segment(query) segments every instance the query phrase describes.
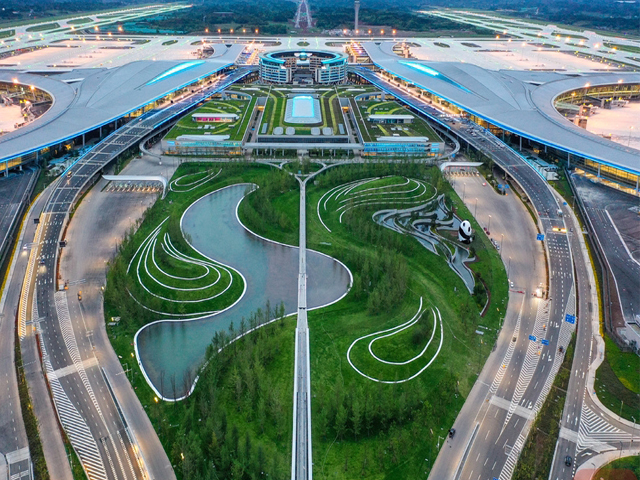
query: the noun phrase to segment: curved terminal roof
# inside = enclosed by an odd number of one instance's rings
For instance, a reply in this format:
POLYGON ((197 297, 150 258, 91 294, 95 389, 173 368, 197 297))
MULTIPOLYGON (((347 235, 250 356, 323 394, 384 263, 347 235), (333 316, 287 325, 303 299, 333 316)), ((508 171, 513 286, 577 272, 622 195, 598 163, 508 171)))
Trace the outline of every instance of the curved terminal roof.
POLYGON ((0 161, 23 155, 70 139, 109 123, 152 102, 235 63, 244 46, 237 44, 228 48, 220 44, 214 56, 206 60, 176 61, 138 61, 110 69, 80 69, 49 77, 0 69, 0 81, 32 85, 48 92, 53 98, 53 106, 40 117, 28 125, 0 137, 0 161))
POLYGON ((606 140, 575 125, 564 118, 553 106, 554 99, 561 93, 583 87, 587 82, 592 86, 622 83, 640 83, 640 73, 611 73, 576 75, 565 75, 553 72, 500 70, 491 71, 472 64, 456 62, 432 62, 401 58, 392 52, 393 42, 376 43, 368 42, 363 44, 373 63, 380 68, 436 95, 472 114, 506 130, 547 145, 636 174, 640 174, 640 151, 606 140))

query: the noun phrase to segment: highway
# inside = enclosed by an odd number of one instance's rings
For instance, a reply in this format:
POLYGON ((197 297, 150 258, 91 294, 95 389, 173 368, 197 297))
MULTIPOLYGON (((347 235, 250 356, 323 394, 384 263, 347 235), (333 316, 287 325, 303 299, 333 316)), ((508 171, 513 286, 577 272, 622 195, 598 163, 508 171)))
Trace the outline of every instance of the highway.
MULTIPOLYGON (((95 355, 92 335, 80 335, 79 332, 89 333, 84 321, 83 306, 79 295, 67 295, 67 291, 59 290, 60 283, 56 277, 59 253, 59 243, 69 218, 69 212, 88 184, 115 157, 167 122, 203 100, 250 73, 250 69, 238 69, 226 75, 192 95, 176 102, 164 109, 149 112, 125 125, 98 144, 64 173, 53 187, 40 216, 29 266, 24 281, 19 310, 18 330, 21 337, 26 336, 27 322, 37 320, 42 358, 58 416, 90 479, 150 478, 135 444, 135 432, 131 431, 114 396, 114 392, 95 355)), ((167 478, 163 471, 161 476, 151 478, 167 478)))
POLYGON ((306 259, 306 184, 310 176, 303 180, 298 176, 296 176, 300 184, 300 211, 298 297, 297 321, 295 342, 294 399, 292 453, 292 480, 312 480, 311 409, 310 380, 309 333, 307 319, 307 282, 306 259))
POLYGON ((511 477, 535 415, 543 403, 563 359, 560 347, 565 349, 576 326, 565 321, 565 314, 575 315, 575 297, 573 267, 567 235, 558 230, 565 228, 564 219, 558 212, 559 205, 547 183, 523 158, 483 128, 458 121, 454 126, 448 119, 446 114, 378 74, 362 69, 354 69, 356 73, 412 107, 424 113, 479 150, 490 156, 527 195, 535 212, 540 233, 544 234, 549 282, 547 297, 539 299, 532 296, 538 283, 546 281, 528 275, 528 280, 518 278, 518 290, 524 292, 513 331, 510 322, 505 324, 488 365, 496 365, 486 383, 489 387, 484 396, 474 393, 483 401, 466 404, 453 425, 459 433, 447 442, 450 448, 442 448, 429 477, 458 479, 497 478, 505 480, 511 477))

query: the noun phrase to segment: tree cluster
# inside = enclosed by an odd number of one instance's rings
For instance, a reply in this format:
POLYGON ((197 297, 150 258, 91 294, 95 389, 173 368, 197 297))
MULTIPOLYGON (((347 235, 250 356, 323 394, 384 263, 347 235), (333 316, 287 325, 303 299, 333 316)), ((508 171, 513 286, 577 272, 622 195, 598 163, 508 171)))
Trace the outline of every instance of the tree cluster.
POLYGON ((231 324, 228 331, 217 332, 206 353, 207 365, 201 373, 197 388, 191 396, 175 407, 185 409, 179 414, 180 422, 176 430, 161 424, 160 432, 179 479, 217 479, 230 478, 246 480, 267 477, 281 479, 286 478, 289 465, 289 454, 282 446, 287 444, 284 434, 289 426, 288 416, 291 392, 283 388, 282 378, 270 376, 266 373, 281 354, 284 305, 272 309, 268 302, 264 309, 260 309, 247 320, 242 318, 238 326, 231 324), (261 326, 271 318, 281 319, 243 336, 249 329, 261 326))
MULTIPOLYGON (((364 437, 368 438, 393 433, 395 429, 414 422, 413 429, 421 429, 435 423, 435 419, 445 417, 454 397, 450 395, 433 395, 422 382, 386 385, 372 382, 352 382, 347 388, 340 382, 333 382, 323 388, 315 388, 316 400, 313 405, 316 426, 323 439, 337 438, 338 440, 357 441, 364 437)), ((456 377, 449 372, 440 369, 431 376, 437 384, 432 391, 447 392, 456 392, 456 377)))
POLYGON ((267 232, 272 226, 277 226, 280 231, 286 233, 294 232, 297 228, 297 223, 293 221, 290 216, 274 207, 273 200, 278 196, 297 188, 297 181, 289 174, 281 170, 274 170, 268 173, 260 183, 259 188, 248 195, 241 205, 241 214, 254 231, 260 234, 267 232))

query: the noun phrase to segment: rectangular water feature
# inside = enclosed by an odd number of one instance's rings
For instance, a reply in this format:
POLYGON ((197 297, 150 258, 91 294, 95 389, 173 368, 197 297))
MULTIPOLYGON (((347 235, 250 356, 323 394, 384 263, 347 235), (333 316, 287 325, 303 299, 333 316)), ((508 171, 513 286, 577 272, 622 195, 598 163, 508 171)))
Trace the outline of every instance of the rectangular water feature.
POLYGON ((295 95, 287 100, 285 114, 285 123, 302 124, 317 124, 322 122, 322 115, 319 100, 313 96, 309 95, 295 95))

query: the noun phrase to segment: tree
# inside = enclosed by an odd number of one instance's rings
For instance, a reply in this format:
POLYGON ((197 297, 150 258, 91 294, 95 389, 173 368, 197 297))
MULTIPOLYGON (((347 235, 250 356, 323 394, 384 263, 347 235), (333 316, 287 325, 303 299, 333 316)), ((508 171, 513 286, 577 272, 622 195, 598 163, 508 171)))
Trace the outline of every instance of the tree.
POLYGON ((353 426, 353 430, 356 441, 357 441, 361 431, 362 423, 362 407, 360 401, 360 399, 356 397, 352 404, 352 416, 351 418, 353 426))
POLYGON ((337 436, 342 440, 343 437, 346 430, 347 412, 344 405, 340 404, 337 411, 335 421, 335 428, 337 436))

